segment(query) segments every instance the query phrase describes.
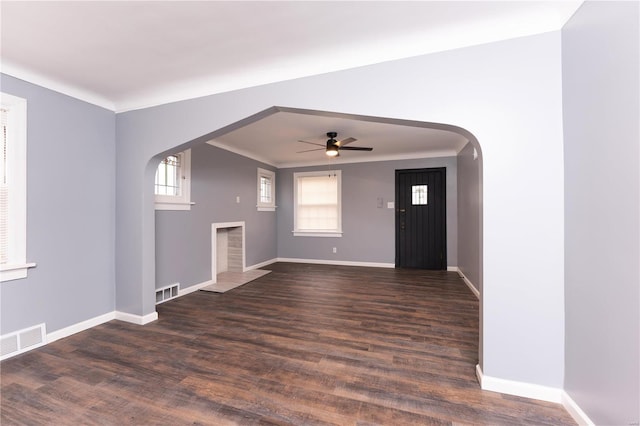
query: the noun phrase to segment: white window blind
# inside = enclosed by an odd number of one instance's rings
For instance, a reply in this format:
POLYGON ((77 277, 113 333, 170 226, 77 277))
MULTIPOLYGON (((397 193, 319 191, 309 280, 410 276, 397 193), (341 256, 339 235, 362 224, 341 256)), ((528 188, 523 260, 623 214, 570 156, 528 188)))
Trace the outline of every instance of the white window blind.
POLYGON ((0 264, 5 264, 8 262, 9 240, 9 191, 7 175, 8 162, 7 153, 7 137, 8 111, 4 108, 0 108, 0 120, 2 144, 2 160, 0 163, 0 223, 0 264))
POLYGON ((28 268, 34 267, 36 263, 26 263, 26 243, 27 183, 27 100, 4 93, 0 93, 0 137, 2 141, 2 149, 0 167, 0 282, 21 279, 27 277, 28 268))
POLYGON ((295 216, 294 233, 321 233, 341 234, 341 176, 340 171, 327 172, 295 173, 295 185, 295 216))

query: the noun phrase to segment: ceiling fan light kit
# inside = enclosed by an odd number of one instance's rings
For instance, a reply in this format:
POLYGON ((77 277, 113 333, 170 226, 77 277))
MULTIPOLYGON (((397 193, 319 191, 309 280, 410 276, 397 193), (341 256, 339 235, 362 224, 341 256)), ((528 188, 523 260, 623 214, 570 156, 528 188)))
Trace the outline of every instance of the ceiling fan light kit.
POLYGON ((334 145, 330 145, 328 141, 327 144, 326 151, 326 155, 330 157, 334 157, 339 156, 339 154, 338 147, 334 145))
MULTIPOLYGON (((298 142, 310 144, 324 147, 326 155, 330 157, 335 157, 340 155, 339 150, 370 151, 374 149, 370 147, 360 147, 344 146, 346 145, 357 140, 357 139, 350 137, 345 139, 341 141, 337 141, 335 138, 337 137, 337 132, 327 132, 326 134, 329 138, 326 142, 326 148, 322 145, 317 143, 300 140, 298 142)), ((302 151, 299 151, 299 153, 307 152, 311 151, 320 150, 320 148, 316 149, 302 151)))

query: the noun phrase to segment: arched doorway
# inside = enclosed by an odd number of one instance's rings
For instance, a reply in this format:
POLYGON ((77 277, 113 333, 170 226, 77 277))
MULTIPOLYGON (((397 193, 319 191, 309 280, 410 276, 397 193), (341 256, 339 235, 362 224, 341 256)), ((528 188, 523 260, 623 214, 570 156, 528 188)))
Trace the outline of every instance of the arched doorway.
MULTIPOLYGON (((205 234, 213 222, 229 222, 248 221, 247 244, 250 248, 247 258, 247 266, 260 265, 273 259, 299 257, 319 260, 346 259, 354 264, 393 264, 394 246, 379 247, 393 230, 393 216, 388 216, 373 227, 380 233, 359 246, 342 238, 339 246, 326 240, 315 244, 312 250, 286 232, 277 231, 279 225, 291 220, 287 206, 292 200, 282 196, 277 199, 278 209, 268 220, 269 215, 255 212, 255 168, 268 167, 279 173, 276 185, 290 184, 294 171, 332 167, 351 167, 356 178, 377 189, 353 195, 361 206, 368 199, 376 200, 375 214, 385 214, 394 197, 388 193, 394 184, 380 175, 386 171, 426 164, 436 166, 448 165, 452 187, 448 223, 451 255, 448 270, 459 272, 481 302, 482 280, 482 155, 478 142, 469 131, 452 125, 292 108, 273 107, 172 150, 156 155, 149 165, 155 168, 162 157, 189 147, 195 152, 194 165, 198 170, 195 178, 209 182, 208 187, 193 198, 197 213, 190 214, 155 212, 155 231, 156 291, 180 282, 182 292, 189 292, 209 283, 213 260, 210 254, 210 236, 205 234), (391 147, 375 148, 370 158, 342 156, 341 161, 329 163, 321 153, 305 163, 295 155, 307 148, 297 141, 318 133, 320 137, 328 128, 341 130, 341 134, 358 136, 361 143, 376 145, 370 135, 384 136, 391 147), (403 137, 426 146, 421 150, 401 151, 399 142, 403 137), (271 150, 281 154, 287 150, 298 163, 287 162, 269 155, 271 150), (187 253, 190 264, 179 260, 187 253), (365 245, 376 249, 366 251, 365 245), (213 198, 206 201, 205 193, 213 198), (446 143, 452 144, 447 152, 446 143), (252 229, 261 229, 259 234, 252 229)), ((367 207, 357 207, 356 217, 374 220, 367 207)), ((482 328, 480 328, 480 362, 482 358, 482 328)))

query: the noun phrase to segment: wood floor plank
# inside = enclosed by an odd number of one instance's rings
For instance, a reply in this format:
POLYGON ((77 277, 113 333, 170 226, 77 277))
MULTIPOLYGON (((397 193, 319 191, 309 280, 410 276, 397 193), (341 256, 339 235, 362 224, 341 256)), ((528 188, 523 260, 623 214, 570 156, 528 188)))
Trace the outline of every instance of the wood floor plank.
POLYGON ((239 425, 417 425, 490 424, 569 425, 575 423, 560 405, 480 390, 475 376, 478 348, 478 301, 454 272, 277 263, 269 266, 272 273, 225 293, 197 292, 158 305, 159 320, 143 327, 115 320, 0 363, 0 424, 5 425, 180 425, 184 424, 239 425))

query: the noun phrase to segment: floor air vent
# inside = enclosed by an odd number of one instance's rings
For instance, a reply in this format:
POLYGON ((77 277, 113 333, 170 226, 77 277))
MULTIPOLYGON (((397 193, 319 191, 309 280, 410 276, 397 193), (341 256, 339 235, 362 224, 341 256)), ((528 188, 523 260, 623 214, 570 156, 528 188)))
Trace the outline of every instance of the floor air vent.
POLYGON ((44 323, 38 325, 5 335, 0 338, 0 360, 3 360, 38 347, 44 345, 46 342, 46 328, 44 323))
POLYGON ((177 297, 179 292, 179 282, 156 290, 156 305, 177 297))

